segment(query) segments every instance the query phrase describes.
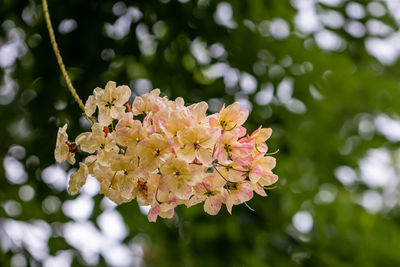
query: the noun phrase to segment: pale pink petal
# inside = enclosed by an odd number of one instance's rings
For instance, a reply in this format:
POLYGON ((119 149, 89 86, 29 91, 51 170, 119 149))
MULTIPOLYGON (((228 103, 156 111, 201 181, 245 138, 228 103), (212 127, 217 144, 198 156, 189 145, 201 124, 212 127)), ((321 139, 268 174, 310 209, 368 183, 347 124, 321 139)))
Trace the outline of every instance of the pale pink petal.
POLYGON ((131 95, 131 90, 129 87, 124 85, 125 86, 119 86, 115 89, 118 91, 118 97, 115 102, 114 102, 116 106, 121 106, 125 104, 129 99, 131 95))
POLYGON ((242 203, 247 201, 253 198, 253 190, 252 186, 250 182, 242 182, 244 183, 240 184, 239 189, 236 195, 237 195, 237 197, 241 202, 242 203))
POLYGON ((257 152, 261 152, 264 153, 268 151, 268 147, 266 143, 264 142, 262 143, 256 144, 256 149, 259 151, 257 152))
POLYGON ((98 87, 94 89, 93 94, 96 100, 96 102, 99 102, 101 99, 104 93, 104 90, 102 88, 98 87))
POLYGON ((251 165, 251 163, 253 159, 250 155, 246 157, 239 157, 234 154, 232 156, 232 160, 236 163, 244 167, 251 165))
POLYGON ((222 203, 221 198, 220 198, 216 196, 211 196, 205 201, 204 206, 204 211, 209 214, 212 215, 216 215, 220 211, 222 203))
POLYGON ((239 182, 245 179, 244 172, 242 172, 234 170, 230 169, 226 178, 228 180, 232 182, 239 182))
POLYGON ((183 199, 189 199, 192 193, 192 187, 182 182, 178 181, 177 181, 174 179, 172 179, 170 186, 171 190, 178 198, 183 199))
POLYGON ((229 163, 230 161, 229 156, 228 158, 228 154, 225 149, 220 149, 218 152, 220 153, 216 153, 218 161, 219 162, 223 164, 229 163))
POLYGON ((204 195, 195 195, 189 199, 186 203, 186 205, 188 208, 195 205, 200 203, 204 201, 207 197, 204 195))
POLYGON ((257 184, 252 184, 252 185, 254 192, 255 192, 259 195, 264 197, 268 196, 267 195, 265 191, 262 187, 257 184))
POLYGON ((156 222, 158 216, 161 210, 161 209, 160 205, 155 205, 157 206, 152 207, 149 212, 147 216, 149 222, 156 222))
POLYGON ((220 124, 217 118, 215 117, 209 116, 209 124, 214 127, 219 127, 220 125, 220 124))
POLYGON ((144 100, 140 97, 135 97, 135 98, 132 104, 132 111, 133 115, 136 115, 134 116, 141 114, 143 112, 142 107, 144 104, 144 100))
POLYGON ((226 198, 226 204, 227 210, 231 215, 232 211, 232 208, 235 200, 235 196, 231 195, 228 195, 226 198))
POLYGON ((206 136, 205 140, 201 140, 200 143, 202 147, 208 148, 213 147, 216 143, 221 134, 221 131, 218 127, 217 129, 213 129, 208 131, 208 135, 206 136))
POLYGON ((264 142, 268 139, 269 139, 272 134, 272 129, 270 128, 262 128, 259 133, 256 137, 256 142, 264 142))
POLYGON ((82 150, 89 153, 94 153, 97 149, 98 148, 97 143, 92 137, 92 133, 88 132, 84 132, 86 133, 82 133, 76 137, 75 141, 77 145, 79 145, 81 150, 82 150))
POLYGON ((223 187, 226 183, 226 179, 225 181, 217 172, 216 172, 209 174, 204 180, 204 182, 205 184, 209 184, 211 188, 219 188, 223 187))
POLYGON ((90 116, 94 113, 96 109, 96 105, 95 98, 93 95, 90 95, 88 98, 88 99, 85 104, 85 111, 86 115, 90 116))
POLYGON ((262 127, 262 125, 261 125, 254 131, 253 132, 251 135, 251 137, 254 137, 259 134, 260 131, 262 127))
POLYGON ((184 108, 184 99, 181 97, 179 97, 175 99, 176 106, 179 108, 184 108))
MULTIPOLYGON (((232 122, 235 121, 236 126, 240 126, 241 125, 237 125, 236 120, 237 122, 238 116, 240 109, 240 103, 238 102, 234 102, 234 103, 230 105, 224 109, 222 108, 220 112, 220 117, 224 119, 224 120, 228 122, 232 122)), ((232 126, 234 126, 233 124, 232 126)))
POLYGON ((78 193, 80 188, 85 184, 88 174, 88 169, 87 165, 81 162, 79 164, 80 166, 77 172, 73 173, 70 177, 68 190, 72 196, 78 193))
POLYGON ((259 166, 258 165, 253 168, 252 169, 249 174, 249 177, 252 183, 257 183, 260 178, 261 177, 263 173, 263 169, 259 166))
POLYGON ((111 117, 114 119, 118 119, 122 117, 124 115, 126 108, 125 106, 115 106, 111 108, 110 113, 111 117))
POLYGON ((240 109, 239 116, 237 120, 237 125, 239 126, 243 124, 247 119, 249 115, 249 111, 246 109, 240 109))
POLYGON ((212 156, 210 151, 202 147, 200 147, 196 152, 196 156, 199 161, 205 166, 208 167, 212 166, 212 156))
POLYGON ((254 145, 247 143, 236 143, 232 148, 232 153, 233 153, 240 157, 245 157, 249 155, 253 152, 254 148, 254 145))
POLYGON ((112 121, 110 109, 107 107, 99 107, 99 111, 98 118, 99 123, 104 126, 108 126, 112 121))
POLYGON ((174 208, 173 208, 171 209, 170 209, 166 211, 160 212, 159 216, 163 218, 172 218, 174 214, 174 208))
POLYGON ((234 133, 237 138, 245 136, 247 131, 246 128, 245 128, 241 126, 237 127, 236 127, 233 132, 234 132, 234 133))
POLYGON ((264 173, 262 177, 261 177, 259 182, 264 186, 268 186, 273 184, 277 182, 278 180, 278 176, 272 173, 267 172, 265 173, 264 173))
POLYGON ((264 165, 264 169, 269 169, 269 170, 273 169, 276 165, 276 160, 275 158, 270 156, 266 156, 263 161, 264 165))
POLYGON ((182 149, 180 148, 176 149, 176 152, 179 157, 189 163, 193 162, 196 156, 194 148, 194 146, 188 145, 187 145, 182 149))
POLYGON ((206 112, 208 108, 208 104, 206 102, 202 101, 202 102, 194 104, 188 107, 189 111, 190 109, 191 114, 193 117, 195 122, 201 122, 206 116, 206 112))
POLYGON ((108 81, 105 87, 104 92, 105 95, 108 100, 110 101, 112 100, 112 96, 113 92, 116 88, 116 82, 112 81, 108 81))

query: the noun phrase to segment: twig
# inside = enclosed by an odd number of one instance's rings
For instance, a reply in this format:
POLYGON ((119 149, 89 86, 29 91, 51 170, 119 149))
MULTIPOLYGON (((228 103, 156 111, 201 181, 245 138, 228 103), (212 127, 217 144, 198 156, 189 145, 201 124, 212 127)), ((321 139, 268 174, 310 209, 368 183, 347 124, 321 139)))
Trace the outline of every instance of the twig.
POLYGON ((47 0, 42 0, 43 9, 44 15, 52 46, 57 59, 57 61, 68 88, 74 99, 78 104, 79 106, 83 111, 85 114, 85 108, 82 101, 78 95, 75 89, 72 84, 62 59, 57 43, 55 39, 54 31, 51 22, 48 7, 47 0))

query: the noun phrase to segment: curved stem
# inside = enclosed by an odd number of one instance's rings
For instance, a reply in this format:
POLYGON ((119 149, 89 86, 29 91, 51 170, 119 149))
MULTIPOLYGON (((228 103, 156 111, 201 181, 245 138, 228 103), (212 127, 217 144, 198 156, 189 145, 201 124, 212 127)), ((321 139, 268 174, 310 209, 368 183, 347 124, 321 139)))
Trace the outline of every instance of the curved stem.
POLYGON ((44 15, 52 46, 57 59, 58 64, 60 67, 61 71, 66 83, 68 88, 74 99, 78 104, 83 111, 84 114, 85 112, 85 108, 82 101, 78 95, 75 89, 72 84, 62 59, 57 43, 55 39, 54 31, 52 26, 48 9, 47 0, 42 0, 43 9, 44 15))
POLYGON ((221 177, 227 182, 229 182, 221 173, 216 167, 217 166, 213 165, 214 168, 221 177))
POLYGON ((214 163, 217 164, 220 166, 225 167, 223 168, 227 168, 240 172, 249 173, 249 171, 247 170, 240 170, 227 165, 222 164, 218 162, 214 163))

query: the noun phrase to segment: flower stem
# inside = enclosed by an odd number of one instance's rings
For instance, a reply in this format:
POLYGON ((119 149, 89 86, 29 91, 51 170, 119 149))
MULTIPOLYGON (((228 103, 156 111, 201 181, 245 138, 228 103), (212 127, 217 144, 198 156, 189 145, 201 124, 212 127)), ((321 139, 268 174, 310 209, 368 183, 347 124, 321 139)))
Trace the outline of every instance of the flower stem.
POLYGON ((279 151, 279 149, 276 150, 276 151, 269 153, 265 153, 264 157, 265 156, 270 156, 278 153, 279 151))
POLYGON ((244 202, 244 203, 248 209, 254 212, 256 211, 248 205, 247 202, 244 202))
POLYGON ((78 104, 79 106, 83 111, 85 114, 85 109, 82 100, 81 100, 72 84, 62 59, 57 43, 55 39, 54 31, 51 23, 50 16, 48 8, 47 0, 42 0, 43 10, 46 23, 50 38, 51 44, 52 46, 57 59, 57 61, 68 88, 74 99, 78 104))
POLYGON ((216 167, 217 166, 213 165, 214 168, 221 177, 227 182, 229 182, 221 173, 216 167))
POLYGON ((223 168, 227 168, 240 172, 249 173, 249 171, 247 170, 241 170, 231 167, 232 166, 222 164, 218 162, 214 163, 217 164, 220 166, 225 167, 223 168))

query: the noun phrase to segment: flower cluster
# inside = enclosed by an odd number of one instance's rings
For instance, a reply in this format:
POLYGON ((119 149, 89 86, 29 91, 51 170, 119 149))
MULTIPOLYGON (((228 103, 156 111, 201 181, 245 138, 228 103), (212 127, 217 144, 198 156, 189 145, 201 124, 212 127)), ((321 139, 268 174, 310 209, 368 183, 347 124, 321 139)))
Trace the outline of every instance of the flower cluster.
POLYGON ((253 197, 253 192, 266 197, 264 188, 274 184, 278 178, 272 171, 276 163, 274 158, 267 153, 268 148, 265 142, 271 135, 272 129, 260 127, 249 136, 242 125, 248 117, 249 111, 241 108, 237 102, 227 107, 223 106, 218 114, 207 115, 208 104, 203 101, 186 107, 182 98, 172 101, 165 97, 160 97, 160 90, 156 89, 151 92, 135 98, 132 104, 126 104, 131 94, 130 88, 126 86, 116 86, 115 82, 109 81, 104 89, 96 88, 85 104, 85 114, 92 126, 91 131, 82 133, 76 137, 75 142, 70 142, 66 133, 67 125, 59 129, 55 154, 56 161, 61 162, 68 160, 71 164, 75 163, 74 153, 80 150, 92 154, 79 163, 79 170, 70 176, 69 193, 76 194, 85 183, 89 174, 97 178, 100 184, 100 192, 118 204, 136 199, 140 205, 151 205, 148 215, 149 221, 156 221, 157 217, 169 218, 173 216, 175 207, 183 203, 188 207, 204 202, 204 212, 213 215, 218 214, 224 202, 230 214, 233 205, 245 203, 253 197), (97 111, 97 121, 93 115, 97 111))

